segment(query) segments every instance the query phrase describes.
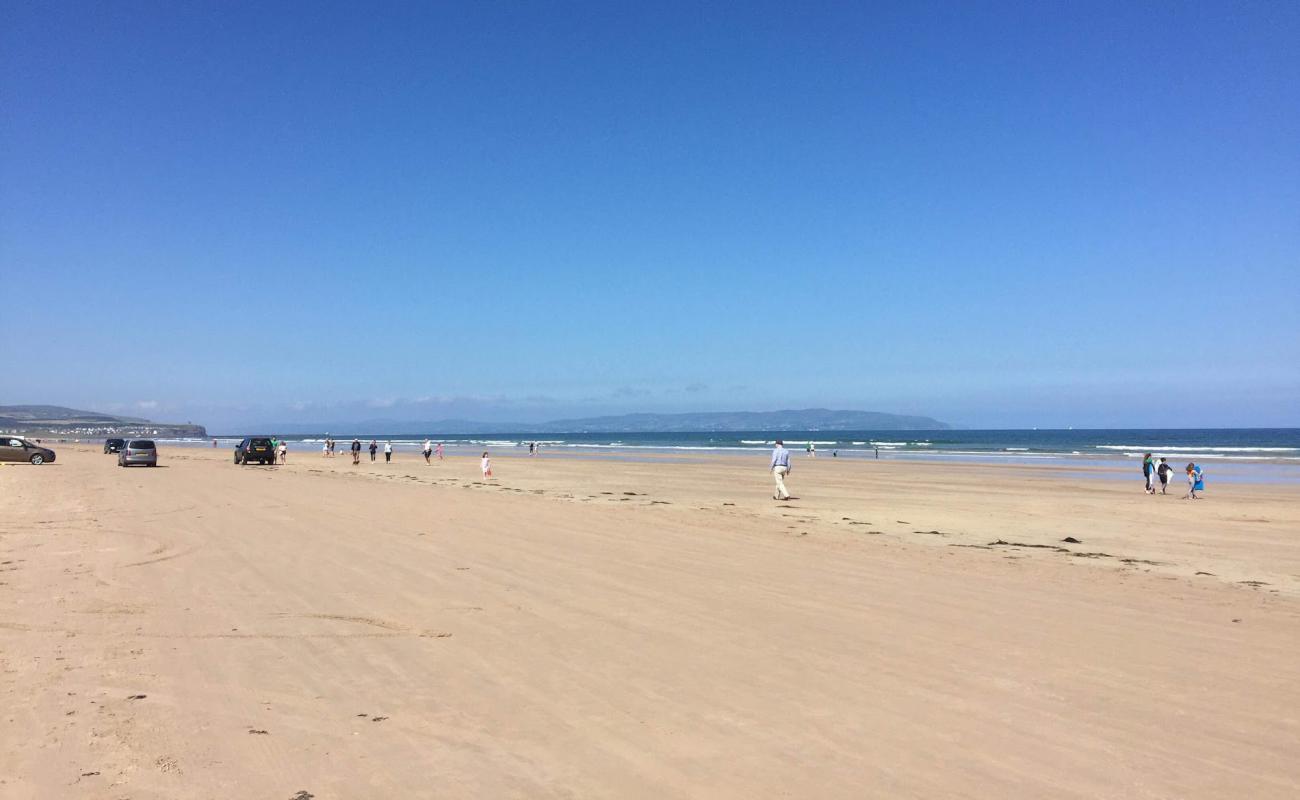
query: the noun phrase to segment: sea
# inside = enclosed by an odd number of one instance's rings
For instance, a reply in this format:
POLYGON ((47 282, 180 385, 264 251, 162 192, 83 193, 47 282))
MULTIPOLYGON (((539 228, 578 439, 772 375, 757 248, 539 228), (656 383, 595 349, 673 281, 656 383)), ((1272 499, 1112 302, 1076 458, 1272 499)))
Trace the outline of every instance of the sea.
MULTIPOLYGON (((425 439, 443 443, 448 453, 490 450, 494 456, 526 454, 529 442, 537 443, 543 452, 561 452, 576 456, 674 458, 685 459, 708 454, 754 455, 755 459, 769 451, 778 437, 787 447, 806 456, 811 443, 818 458, 880 459, 978 463, 1110 466, 1138 469, 1144 453, 1166 458, 1178 468, 1194 462, 1225 480, 1300 481, 1300 428, 1247 428, 1243 429, 1135 429, 867 431, 780 431, 508 434, 442 435, 435 431, 377 435, 358 430, 331 432, 341 454, 353 438, 392 442, 396 451, 418 451, 425 439)), ((283 435, 292 450, 319 451, 327 434, 283 435)), ((171 444, 211 446, 213 439, 159 440, 171 444)), ((240 437, 216 436, 217 447, 234 447, 240 437)))

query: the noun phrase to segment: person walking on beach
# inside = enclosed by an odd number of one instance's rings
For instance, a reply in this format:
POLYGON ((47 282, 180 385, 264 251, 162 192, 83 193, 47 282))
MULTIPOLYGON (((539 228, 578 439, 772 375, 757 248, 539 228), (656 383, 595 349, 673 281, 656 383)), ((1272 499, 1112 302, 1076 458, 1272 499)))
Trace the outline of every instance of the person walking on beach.
POLYGON ((355 437, 350 448, 352 456, 352 461, 353 465, 359 465, 362 446, 360 440, 355 437))
POLYGON ((784 446, 783 440, 777 438, 771 458, 771 471, 774 477, 775 487, 774 499, 779 501, 784 500, 789 500, 790 496, 783 480, 790 472, 790 453, 784 446))
POLYGON ((384 446, 384 451, 385 459, 386 463, 390 463, 392 458, 393 450, 391 440, 387 440, 384 446))
POLYGON ((436 447, 436 453, 438 461, 442 461, 444 456, 444 446, 442 442, 439 442, 436 447))
POLYGON ((378 449, 378 443, 373 439, 368 448, 371 462, 375 462, 378 449))
POLYGON ((283 465, 287 463, 287 442, 280 440, 277 450, 278 458, 280 464, 283 465))
POLYGON ((1189 490, 1183 499, 1200 499, 1196 493, 1204 490, 1204 479, 1203 470, 1197 465, 1193 463, 1188 463, 1186 467, 1186 472, 1189 486, 1189 490))
POLYGON ((432 444, 430 440, 426 439, 424 442, 422 452, 426 462, 426 465, 430 464, 430 460, 432 453, 432 444))
POLYGON ((528 448, 530 457, 535 455, 536 443, 534 442, 529 442, 528 448))
POLYGON ((1167 463, 1167 459, 1162 457, 1159 461, 1156 471, 1160 486, 1161 495, 1166 494, 1167 487, 1174 468, 1167 463))
POLYGON ((484 451, 482 454, 481 465, 482 474, 485 479, 489 479, 493 477, 491 466, 491 460, 488 451, 484 451))
POLYGON ((1143 457, 1142 467, 1145 483, 1145 492, 1154 495, 1155 491, 1154 484, 1155 462, 1151 453, 1146 453, 1143 457))

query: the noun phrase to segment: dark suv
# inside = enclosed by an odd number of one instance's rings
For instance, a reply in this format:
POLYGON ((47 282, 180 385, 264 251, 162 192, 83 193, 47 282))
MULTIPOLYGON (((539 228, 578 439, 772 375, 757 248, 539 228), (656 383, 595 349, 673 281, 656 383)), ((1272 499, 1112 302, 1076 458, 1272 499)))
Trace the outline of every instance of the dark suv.
POLYGON ((274 449, 270 437, 250 437, 244 439, 236 446, 234 454, 234 463, 246 465, 253 462, 261 464, 273 464, 275 459, 274 449))
POLYGON ((107 454, 118 453, 125 447, 125 440, 120 438, 110 438, 105 440, 103 453, 107 454))

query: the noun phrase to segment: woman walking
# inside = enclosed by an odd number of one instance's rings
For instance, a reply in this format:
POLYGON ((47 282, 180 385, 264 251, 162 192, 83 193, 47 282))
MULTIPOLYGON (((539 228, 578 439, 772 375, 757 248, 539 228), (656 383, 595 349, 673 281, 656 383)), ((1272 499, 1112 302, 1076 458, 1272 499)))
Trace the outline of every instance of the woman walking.
POLYGON ((491 466, 491 462, 488 451, 484 451, 482 454, 481 465, 482 474, 485 479, 489 479, 493 477, 491 466))
POLYGON ((422 453, 427 465, 431 463, 430 460, 432 452, 432 444, 430 440, 426 439, 423 445, 423 449, 422 453))
POLYGON ((1154 460, 1151 453, 1147 453, 1143 455, 1142 470, 1144 476, 1145 486, 1144 491, 1149 494, 1154 494, 1154 460))
POLYGON ((384 446, 384 452, 386 464, 391 462, 393 450, 391 440, 387 440, 384 446))

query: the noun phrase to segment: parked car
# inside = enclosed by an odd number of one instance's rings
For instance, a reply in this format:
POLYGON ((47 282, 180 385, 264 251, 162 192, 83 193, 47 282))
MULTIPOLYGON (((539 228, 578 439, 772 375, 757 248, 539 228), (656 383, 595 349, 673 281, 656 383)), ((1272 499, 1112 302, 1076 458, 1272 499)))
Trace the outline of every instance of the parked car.
POLYGON ((265 465, 274 463, 275 457, 273 446, 270 437, 250 437, 244 439, 236 446, 234 456, 234 463, 246 465, 253 462, 265 465))
POLYGON ((125 447, 125 440, 120 438, 110 438, 105 441, 103 453, 107 454, 118 453, 125 447))
POLYGON ((123 467, 135 465, 142 465, 153 467, 157 467, 157 450, 155 444, 152 440, 131 440, 118 454, 118 466, 123 467))
POLYGON ((55 452, 21 436, 11 435, 2 435, 0 439, 0 462, 27 462, 38 465, 55 461, 55 452))

